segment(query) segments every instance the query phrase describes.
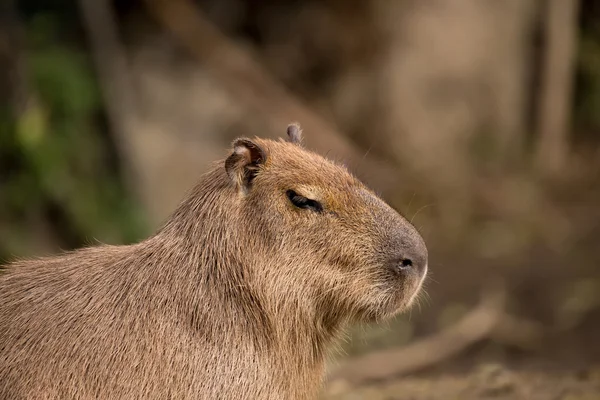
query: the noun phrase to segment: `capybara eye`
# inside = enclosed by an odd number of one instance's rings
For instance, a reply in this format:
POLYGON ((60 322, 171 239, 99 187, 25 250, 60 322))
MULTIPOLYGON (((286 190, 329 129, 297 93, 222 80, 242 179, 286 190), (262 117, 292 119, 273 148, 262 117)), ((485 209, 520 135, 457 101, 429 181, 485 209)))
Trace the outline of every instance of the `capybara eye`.
POLYGON ((312 210, 313 211, 319 212, 323 211, 323 207, 321 203, 315 200, 310 199, 305 197, 298 194, 292 190, 287 190, 286 195, 293 205, 299 208, 312 210))

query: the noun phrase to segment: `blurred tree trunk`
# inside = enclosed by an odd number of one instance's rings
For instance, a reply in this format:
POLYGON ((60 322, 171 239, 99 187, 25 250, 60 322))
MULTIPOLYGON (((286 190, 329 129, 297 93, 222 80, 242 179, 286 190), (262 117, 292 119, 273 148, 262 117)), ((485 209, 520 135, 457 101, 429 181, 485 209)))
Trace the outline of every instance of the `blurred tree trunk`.
POLYGON ((551 174, 558 172, 564 168, 569 148, 568 137, 569 130, 577 32, 577 19, 579 7, 579 0, 547 0, 545 6, 545 15, 544 54, 541 66, 542 71, 541 88, 537 113, 537 119, 538 139, 536 151, 536 165, 542 173, 551 174))
POLYGON ((135 144, 137 140, 136 136, 143 135, 141 122, 136 103, 136 92, 131 79, 125 50, 121 44, 119 37, 117 19, 110 0, 80 0, 80 9, 82 16, 83 24, 87 31, 91 49, 96 66, 97 73, 104 99, 104 103, 110 125, 114 135, 125 170, 124 175, 125 181, 132 194, 148 206, 148 199, 143 196, 139 181, 139 174, 136 167, 140 165, 136 158, 135 144))
POLYGON ((20 116, 25 113, 29 106, 34 100, 28 85, 25 53, 23 50, 23 34, 16 8, 16 4, 14 0, 5 0, 0 3, 0 90, 3 110, 8 111, 11 116, 16 119, 20 116))
POLYGON ((388 104, 385 142, 395 158, 415 173, 433 188, 441 224, 453 231, 468 219, 471 211, 474 182, 487 175, 496 174, 511 166, 522 152, 525 121, 525 106, 528 94, 527 74, 530 64, 529 50, 535 4, 534 0, 510 0, 499 2, 482 2, 478 0, 464 0, 404 2, 381 0, 376 3, 390 42, 388 56, 383 68, 381 90, 388 104))
POLYGON ((529 76, 529 72, 533 64, 532 51, 532 34, 537 20, 534 17, 537 9, 535 0, 507 0, 495 5, 488 11, 493 33, 492 44, 488 50, 488 58, 489 84, 489 122, 485 123, 494 136, 491 163, 493 168, 498 168, 502 172, 515 163, 521 163, 525 154, 525 137, 529 119, 527 115, 527 105, 531 96, 529 76))
POLYGON ((104 96, 109 119, 120 140, 124 140, 126 136, 125 132, 129 129, 129 122, 136 113, 133 88, 129 77, 126 56, 120 43, 115 15, 109 0, 81 0, 80 4, 84 25, 87 31, 99 78, 104 96))

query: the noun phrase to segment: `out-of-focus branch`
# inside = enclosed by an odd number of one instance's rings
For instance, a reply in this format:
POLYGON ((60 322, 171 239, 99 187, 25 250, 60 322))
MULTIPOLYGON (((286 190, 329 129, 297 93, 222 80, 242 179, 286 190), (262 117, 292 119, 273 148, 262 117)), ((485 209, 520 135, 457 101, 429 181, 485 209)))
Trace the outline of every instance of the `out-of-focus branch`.
POLYGON ((406 347, 370 353, 364 356, 348 361, 332 372, 330 379, 330 385, 341 384, 351 386, 355 386, 371 381, 380 380, 411 373, 436 364, 457 354, 476 342, 488 338, 510 345, 527 348, 531 348, 540 340, 542 333, 541 328, 536 323, 515 318, 505 313, 504 308, 506 294, 503 286, 499 286, 494 289, 486 290, 480 305, 463 317, 459 322, 447 329, 431 337, 423 339, 406 347))
POLYGON ((392 187, 396 170, 384 163, 373 159, 367 159, 329 122, 319 116, 286 90, 283 85, 275 81, 253 56, 225 36, 188 0, 146 0, 149 9, 158 21, 232 93, 248 107, 263 117, 273 132, 282 132, 291 121, 299 121, 307 133, 306 138, 307 144, 322 152, 331 152, 338 158, 342 159, 373 185, 376 189, 384 191, 392 187))
POLYGON ((579 0, 546 0, 545 39, 545 50, 541 66, 542 70, 541 88, 537 118, 538 136, 536 159, 536 163, 541 172, 550 174, 558 171, 564 166, 568 152, 568 134, 574 71, 577 22, 577 18, 579 7, 579 0))
POLYGON ((134 171, 134 163, 130 159, 134 153, 130 148, 131 144, 131 135, 140 129, 136 105, 135 92, 129 72, 125 52, 120 43, 116 19, 109 0, 80 0, 80 7, 84 24, 87 31, 103 94, 108 118, 116 138, 117 145, 121 154, 124 158, 126 167, 125 176, 128 186, 138 193, 134 171))

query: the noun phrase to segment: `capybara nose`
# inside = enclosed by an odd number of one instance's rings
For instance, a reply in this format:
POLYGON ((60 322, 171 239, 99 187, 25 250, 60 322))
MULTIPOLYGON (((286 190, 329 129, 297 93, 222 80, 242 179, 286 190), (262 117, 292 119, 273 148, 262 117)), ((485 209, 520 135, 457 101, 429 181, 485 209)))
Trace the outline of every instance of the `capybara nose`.
POLYGON ((407 235, 406 233, 401 241, 403 243, 400 247, 400 256, 396 261, 396 268, 401 271, 406 273, 411 272, 419 275, 423 275, 427 272, 428 256, 428 251, 422 238, 414 229, 410 229, 407 235))
POLYGON ((399 259, 396 266, 400 271, 408 273, 410 272, 415 273, 422 275, 426 273, 427 267, 427 252, 415 250, 416 251, 405 252, 404 256, 399 259))

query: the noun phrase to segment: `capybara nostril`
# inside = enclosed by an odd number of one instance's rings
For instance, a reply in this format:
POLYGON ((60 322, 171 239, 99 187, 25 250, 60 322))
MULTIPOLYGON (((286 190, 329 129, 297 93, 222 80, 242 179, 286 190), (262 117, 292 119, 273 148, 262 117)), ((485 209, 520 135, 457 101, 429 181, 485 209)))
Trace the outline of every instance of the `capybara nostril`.
POLYGON ((426 273, 427 267, 427 262, 428 257, 426 248, 418 243, 411 248, 404 251, 402 256, 396 261, 396 268, 400 271, 407 273, 415 273, 419 275, 426 273))
POLYGON ((405 258, 401 260, 399 267, 400 269, 407 270, 412 269, 413 265, 413 264, 412 260, 408 258, 405 258))

